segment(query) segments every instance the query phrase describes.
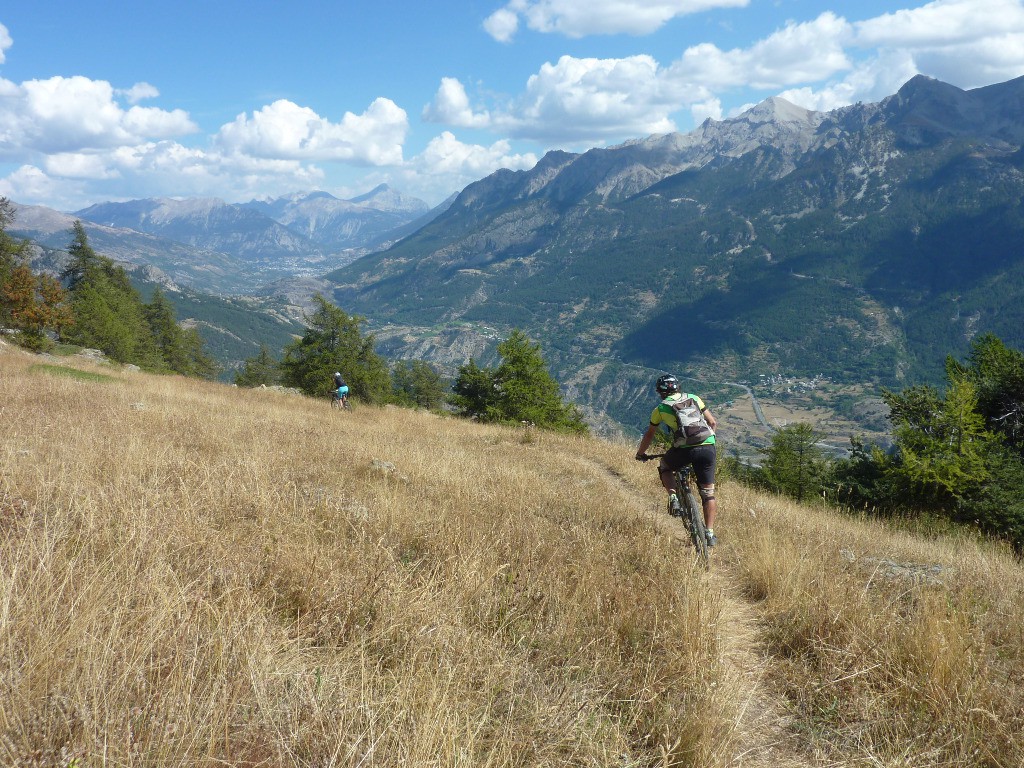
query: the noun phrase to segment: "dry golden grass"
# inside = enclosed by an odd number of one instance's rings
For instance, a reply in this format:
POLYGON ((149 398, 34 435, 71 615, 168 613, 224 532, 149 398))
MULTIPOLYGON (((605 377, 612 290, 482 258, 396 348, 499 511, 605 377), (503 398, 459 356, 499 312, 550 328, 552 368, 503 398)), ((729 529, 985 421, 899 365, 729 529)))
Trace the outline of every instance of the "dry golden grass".
POLYGON ((653 468, 632 462, 632 446, 464 422, 424 413, 362 406, 345 414, 306 398, 62 362, 110 379, 57 376, 31 356, 0 348, 0 766, 560 766, 1021 765, 1022 572, 1005 553, 968 542, 926 541, 821 511, 805 510, 728 485, 721 490, 720 554, 711 575, 695 570, 677 523, 664 517, 653 468), (889 574, 881 558, 943 566, 940 587, 889 574))
POLYGON ((720 694, 716 607, 683 547, 656 526, 648 503, 606 468, 624 462, 623 451, 601 444, 512 429, 481 427, 424 413, 364 407, 342 414, 308 398, 108 370, 109 382, 55 376, 30 357, 0 351, 0 628, 0 764, 7 765, 420 765, 646 765, 723 763, 731 714, 720 694))
POLYGON ((873 521, 856 520, 830 511, 811 509, 736 488, 730 498, 732 536, 722 555, 736 583, 757 606, 764 628, 764 648, 773 661, 767 677, 786 698, 803 748, 818 764, 884 766, 987 766, 1006 768, 1024 766, 1024 571, 1009 553, 997 546, 971 540, 914 536, 873 521))

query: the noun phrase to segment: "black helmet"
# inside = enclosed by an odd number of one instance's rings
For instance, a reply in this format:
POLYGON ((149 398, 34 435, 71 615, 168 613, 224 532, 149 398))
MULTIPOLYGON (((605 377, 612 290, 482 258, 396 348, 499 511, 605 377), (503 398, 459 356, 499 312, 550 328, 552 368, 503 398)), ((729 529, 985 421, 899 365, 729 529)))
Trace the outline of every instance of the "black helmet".
POLYGON ((660 376, 656 383, 656 390, 660 396, 665 397, 669 395, 680 391, 679 383, 675 376, 669 374, 660 376))

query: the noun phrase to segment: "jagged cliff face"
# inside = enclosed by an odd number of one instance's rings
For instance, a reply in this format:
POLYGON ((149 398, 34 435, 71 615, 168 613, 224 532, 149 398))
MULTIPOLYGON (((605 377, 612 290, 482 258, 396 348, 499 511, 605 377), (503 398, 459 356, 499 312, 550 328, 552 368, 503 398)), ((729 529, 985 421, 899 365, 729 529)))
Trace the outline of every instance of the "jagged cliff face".
POLYGON ((633 396, 631 365, 644 372, 680 368, 719 378, 748 376, 755 371, 791 371, 900 384, 909 375, 924 376, 981 330, 993 330, 1012 343, 1024 344, 1024 265, 1019 243, 1024 235, 1024 79, 968 92, 919 76, 887 100, 819 114, 774 98, 729 121, 707 121, 692 133, 658 136, 579 154, 551 152, 530 172, 501 171, 468 187, 441 217, 398 245, 331 274, 338 304, 418 341, 392 351, 450 359, 448 333, 489 327, 502 333, 519 326, 544 344, 557 375, 594 413, 618 409, 633 396), (601 365, 597 378, 577 373, 601 365))

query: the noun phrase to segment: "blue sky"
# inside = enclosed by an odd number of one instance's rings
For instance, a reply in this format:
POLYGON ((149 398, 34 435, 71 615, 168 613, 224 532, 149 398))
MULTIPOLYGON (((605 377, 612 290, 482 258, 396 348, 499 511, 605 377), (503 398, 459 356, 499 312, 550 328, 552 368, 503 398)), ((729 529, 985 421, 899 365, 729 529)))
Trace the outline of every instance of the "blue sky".
POLYGON ((213 196, 232 202, 318 189, 349 199, 383 182, 433 204, 498 168, 529 169, 549 149, 582 151, 656 133, 693 130, 704 118, 725 119, 770 96, 781 96, 808 109, 824 110, 889 96, 914 74, 925 74, 967 89, 1024 76, 1024 0, 857 0, 439 0, 332 0, 158 3, 135 0, 39 0, 0 7, 0 197, 72 211, 100 201, 152 197, 213 196))

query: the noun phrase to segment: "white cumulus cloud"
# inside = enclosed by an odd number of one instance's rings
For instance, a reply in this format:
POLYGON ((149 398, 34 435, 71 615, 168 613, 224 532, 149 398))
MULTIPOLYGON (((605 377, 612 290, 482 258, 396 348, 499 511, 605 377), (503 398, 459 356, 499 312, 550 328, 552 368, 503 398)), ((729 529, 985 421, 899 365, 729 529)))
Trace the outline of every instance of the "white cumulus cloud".
POLYGON ((917 8, 901 10, 856 23, 855 44, 861 48, 904 52, 913 57, 918 71, 965 88, 974 87, 1019 76, 1024 70, 1024 4, 1019 0, 937 0, 917 8))
POLYGON ((141 82, 134 84, 131 88, 117 91, 118 95, 123 96, 128 103, 135 104, 147 99, 155 98, 159 96, 159 90, 155 87, 148 83, 141 82))
POLYGON ((503 8, 495 12, 484 21, 483 25, 485 30, 496 40, 503 43, 506 43, 511 41, 518 29, 519 22, 518 15, 513 11, 507 8, 503 8))
POLYGON ((376 165, 397 164, 402 162, 403 145, 409 126, 406 112, 387 98, 378 98, 360 116, 347 111, 341 121, 335 124, 310 109, 286 100, 279 100, 249 115, 241 114, 231 123, 222 126, 216 137, 216 144, 228 152, 252 155, 256 157, 314 160, 336 160, 376 165))
POLYGON ((462 143, 450 132, 446 131, 431 141, 426 148, 411 164, 417 171, 428 175, 453 174, 468 180, 475 180, 500 168, 507 168, 513 170, 523 170, 531 168, 537 163, 537 157, 531 153, 519 154, 512 152, 510 141, 500 140, 489 146, 462 143))
POLYGON ((115 101, 115 92, 110 83, 78 76, 64 77, 57 76, 44 80, 30 80, 18 86, 6 82, 0 102, 0 133, 5 139, 0 145, 0 156, 17 157, 27 152, 53 153, 89 150, 136 144, 148 140, 185 135, 198 130, 185 111, 135 107, 125 110, 115 101))
POLYGON ((717 8, 734 7, 745 7, 750 0, 512 0, 506 6, 492 14, 484 23, 485 30, 498 41, 508 42, 516 32, 521 17, 529 29, 544 33, 556 33, 575 38, 598 34, 621 34, 642 35, 652 33, 674 18, 717 8))
POLYGON ((768 89, 805 82, 820 81, 852 66, 843 46, 852 37, 853 29, 847 21, 828 11, 813 21, 802 23, 792 22, 749 47, 724 51, 709 43, 691 47, 672 66, 672 77, 682 81, 703 83, 712 88, 729 88, 741 86, 768 89))
POLYGON ((618 59, 577 58, 563 55, 556 63, 546 63, 528 80, 524 94, 506 112, 494 116, 492 123, 513 136, 561 141, 599 141, 613 137, 669 132, 676 128, 668 114, 680 108, 682 98, 706 97, 708 93, 699 86, 681 88, 665 76, 652 56, 640 55, 618 59))
POLYGON ((10 48, 13 43, 13 41, 6 27, 2 24, 0 24, 0 64, 5 63, 5 53, 6 49, 10 48))
POLYGON ((1024 4, 1019 0, 937 0, 916 8, 905 9, 852 23, 834 40, 850 53, 865 52, 866 56, 854 61, 840 79, 808 78, 802 86, 783 91, 780 95, 807 108, 829 110, 859 101, 876 101, 894 92, 916 74, 923 73, 966 89, 1014 78, 1024 74, 1024 4))
POLYGON ((461 127, 486 127, 490 122, 490 116, 486 110, 479 112, 473 112, 464 85, 456 78, 444 77, 432 102, 423 109, 423 116, 425 120, 461 127))

